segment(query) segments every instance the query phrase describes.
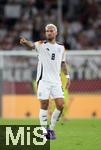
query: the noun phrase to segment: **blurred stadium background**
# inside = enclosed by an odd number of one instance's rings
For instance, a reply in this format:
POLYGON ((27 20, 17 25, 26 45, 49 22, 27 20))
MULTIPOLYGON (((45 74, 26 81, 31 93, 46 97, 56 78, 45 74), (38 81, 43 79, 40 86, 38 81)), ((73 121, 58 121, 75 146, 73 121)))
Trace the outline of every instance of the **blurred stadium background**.
POLYGON ((39 102, 36 97, 36 88, 34 83, 32 85, 32 80, 36 81, 35 80, 37 69, 37 54, 34 52, 27 51, 26 47, 22 47, 19 43, 20 36, 23 36, 32 41, 36 41, 40 39, 44 39, 44 26, 48 23, 53 23, 58 26, 59 31, 58 40, 64 43, 67 50, 67 60, 69 64, 69 68, 71 77, 71 85, 69 91, 69 101, 71 101, 67 114, 67 118, 101 118, 101 53, 101 34, 100 30, 101 26, 101 19, 100 8, 101 0, 0 0, 0 118, 10 118, 38 118, 39 102), (33 85, 35 86, 33 91, 33 85))

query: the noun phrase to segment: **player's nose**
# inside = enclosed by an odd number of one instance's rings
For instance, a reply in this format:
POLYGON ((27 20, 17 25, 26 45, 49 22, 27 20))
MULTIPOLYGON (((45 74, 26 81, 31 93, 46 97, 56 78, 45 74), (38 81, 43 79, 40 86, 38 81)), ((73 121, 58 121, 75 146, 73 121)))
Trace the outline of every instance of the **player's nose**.
POLYGON ((48 36, 51 36, 51 33, 48 33, 48 36))

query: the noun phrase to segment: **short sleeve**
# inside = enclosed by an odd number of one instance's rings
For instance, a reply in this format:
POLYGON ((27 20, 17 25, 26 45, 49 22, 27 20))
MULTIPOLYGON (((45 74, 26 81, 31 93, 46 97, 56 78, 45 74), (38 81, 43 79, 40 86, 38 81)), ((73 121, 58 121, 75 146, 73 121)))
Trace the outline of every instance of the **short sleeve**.
POLYGON ((42 51, 42 48, 43 41, 38 41, 34 43, 35 46, 35 50, 39 53, 40 52, 42 51), (40 50, 41 50, 41 51, 40 51, 40 50))

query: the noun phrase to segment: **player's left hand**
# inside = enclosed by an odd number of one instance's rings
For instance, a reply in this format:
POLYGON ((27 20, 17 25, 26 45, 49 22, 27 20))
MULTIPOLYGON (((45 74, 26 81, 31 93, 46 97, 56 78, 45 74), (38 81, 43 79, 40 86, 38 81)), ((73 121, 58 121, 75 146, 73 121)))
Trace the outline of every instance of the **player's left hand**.
POLYGON ((68 89, 70 87, 71 81, 69 78, 66 84, 66 87, 64 88, 68 89))

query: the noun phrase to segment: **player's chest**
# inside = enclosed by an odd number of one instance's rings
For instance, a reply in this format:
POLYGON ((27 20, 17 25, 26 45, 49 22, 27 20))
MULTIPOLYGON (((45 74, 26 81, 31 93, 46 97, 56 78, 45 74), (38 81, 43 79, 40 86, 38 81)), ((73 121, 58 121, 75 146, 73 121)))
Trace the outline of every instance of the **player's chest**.
POLYGON ((56 45, 54 46, 50 46, 46 45, 44 46, 43 47, 43 54, 46 58, 47 59, 54 61, 53 60, 55 61, 60 60, 61 60, 62 54, 61 48, 56 45))

